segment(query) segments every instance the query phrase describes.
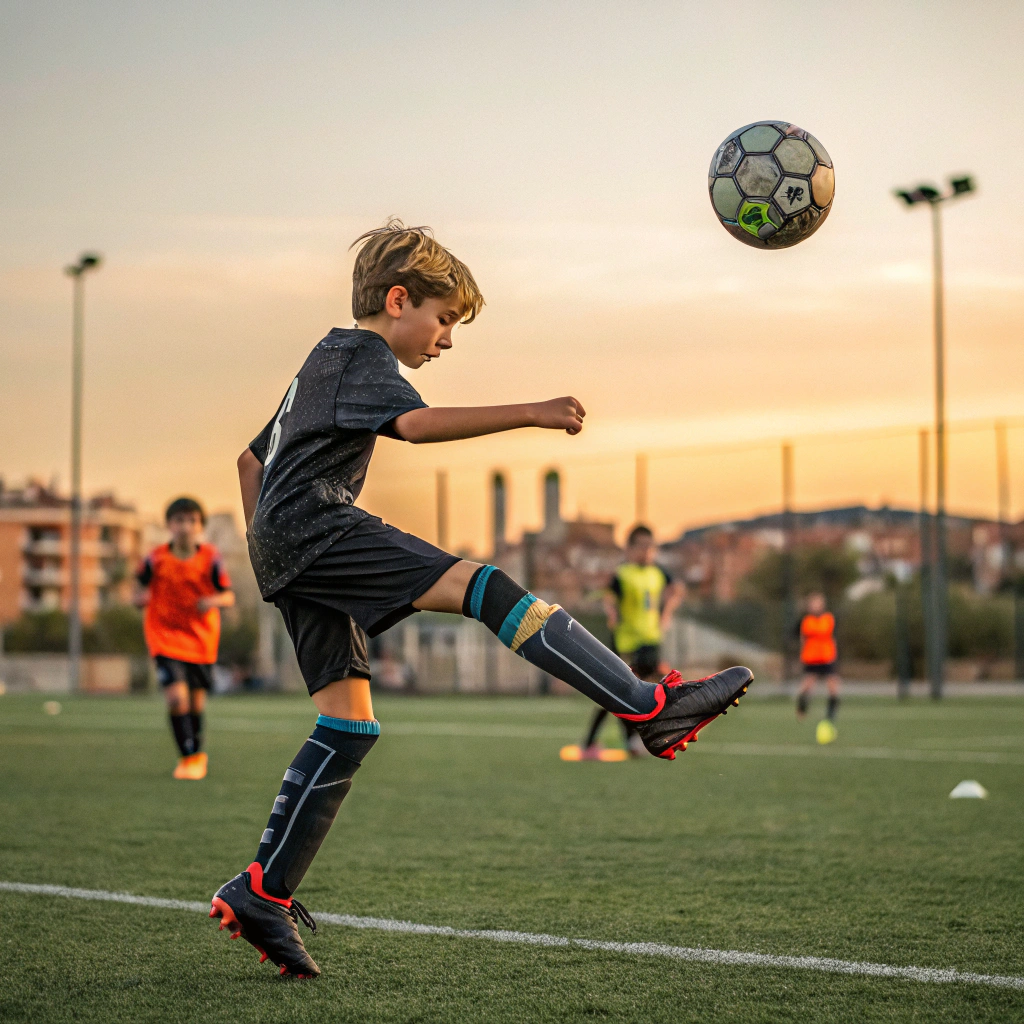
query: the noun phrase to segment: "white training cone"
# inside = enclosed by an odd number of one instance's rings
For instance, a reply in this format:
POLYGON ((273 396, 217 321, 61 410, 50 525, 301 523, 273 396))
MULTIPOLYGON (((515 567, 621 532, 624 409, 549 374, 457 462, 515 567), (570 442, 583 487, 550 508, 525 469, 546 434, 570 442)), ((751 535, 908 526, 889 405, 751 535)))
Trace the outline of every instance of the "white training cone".
POLYGON ((983 799, 988 796, 988 792, 979 782, 972 780, 966 780, 959 783, 949 794, 950 798, 964 798, 983 799))

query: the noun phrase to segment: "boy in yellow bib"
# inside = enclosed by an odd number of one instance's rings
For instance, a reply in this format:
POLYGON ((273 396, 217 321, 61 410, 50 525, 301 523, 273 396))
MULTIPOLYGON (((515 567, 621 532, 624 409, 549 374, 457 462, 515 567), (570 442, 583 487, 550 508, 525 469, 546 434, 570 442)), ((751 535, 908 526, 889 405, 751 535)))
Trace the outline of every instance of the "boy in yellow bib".
MULTIPOLYGON (((656 547, 652 531, 644 525, 637 525, 630 532, 627 543, 626 560, 617 570, 609 585, 604 601, 608 625, 613 637, 613 649, 641 680, 651 681, 659 678, 660 647, 664 633, 682 599, 682 589, 661 566, 655 564, 656 547)), ((598 706, 582 750, 582 759, 601 759, 601 749, 596 739, 608 713, 598 706)), ((620 718, 630 756, 640 756, 646 752, 631 722, 620 718)))

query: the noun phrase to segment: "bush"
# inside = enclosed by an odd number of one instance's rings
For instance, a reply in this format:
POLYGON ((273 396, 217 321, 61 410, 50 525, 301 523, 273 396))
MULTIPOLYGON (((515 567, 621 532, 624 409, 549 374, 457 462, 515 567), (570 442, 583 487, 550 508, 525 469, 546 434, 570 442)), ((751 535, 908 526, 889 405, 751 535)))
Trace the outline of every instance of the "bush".
POLYGON ((825 546, 804 546, 789 554, 773 550, 767 551, 743 581, 745 596, 763 601, 774 602, 784 601, 788 597, 786 585, 786 558, 791 557, 796 593, 804 595, 817 591, 824 593, 830 604, 837 604, 842 598, 847 587, 858 579, 857 557, 852 552, 825 546))
POLYGON ((248 670, 253 669, 258 641, 258 612, 254 609, 239 609, 235 608, 222 613, 222 628, 218 656, 218 662, 248 670))
MULTIPOLYGON (((925 674, 925 628, 919 581, 901 585, 891 583, 886 590, 868 595, 858 601, 844 601, 834 606, 837 623, 837 640, 841 658, 858 661, 891 661, 896 665, 902 660, 918 678, 925 674)), ((999 659, 1012 657, 1014 653, 1013 596, 980 597, 967 587, 956 585, 950 588, 949 609, 949 656, 953 658, 999 659)), ((782 650, 783 630, 783 602, 747 599, 729 603, 687 607, 687 613, 709 625, 777 651, 782 650)))
MULTIPOLYGON (((93 623, 83 628, 83 651, 87 654, 120 654, 143 658, 148 654, 143 631, 143 612, 127 604, 102 609, 93 623)), ((24 614, 3 632, 3 650, 8 653, 66 653, 68 648, 69 619, 66 613, 58 611, 24 614)), ((258 639, 256 610, 241 612, 230 610, 222 614, 222 631, 218 662, 248 669, 252 665, 258 639)))

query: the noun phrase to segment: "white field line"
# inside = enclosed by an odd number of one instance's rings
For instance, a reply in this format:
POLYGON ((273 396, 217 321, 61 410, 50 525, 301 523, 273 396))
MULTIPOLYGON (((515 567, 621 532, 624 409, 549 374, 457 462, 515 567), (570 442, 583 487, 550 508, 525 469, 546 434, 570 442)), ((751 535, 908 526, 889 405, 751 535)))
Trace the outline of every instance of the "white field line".
MULTIPOLYGON (((815 744, 764 744, 704 742, 693 748, 705 753, 737 756, 910 761, 914 762, 1024 765, 1024 755, 998 751, 936 750, 909 748, 832 746, 825 751, 815 744)), ((512 726, 487 723, 386 721, 382 722, 382 735, 438 737, 564 741, 579 740, 580 730, 562 726, 512 726)), ((296 727, 290 723, 227 718, 214 721, 211 728, 217 731, 249 733, 293 733, 296 727)), ((61 728, 121 729, 116 725, 98 719, 90 722, 61 723, 61 728)), ((131 722, 131 729, 166 729, 164 721, 131 722)))
MULTIPOLYGON (((880 977, 938 984, 949 983, 972 984, 1024 990, 1024 977, 982 974, 957 970, 898 966, 811 956, 799 957, 693 947, 683 947, 651 942, 620 942, 572 938, 507 930, 474 930, 422 924, 399 920, 339 914, 316 913, 317 922, 347 927, 397 933, 471 939, 548 947, 574 948, 639 956, 658 957, 730 966, 746 966, 808 970, 830 973, 880 977)), ((0 881, 0 891, 130 904, 157 908, 208 913, 210 903, 140 896, 124 893, 49 885, 0 881)))
MULTIPOLYGON (((693 749, 705 754, 735 756, 904 761, 913 762, 1014 765, 1024 766, 1024 755, 994 751, 934 750, 916 748, 862 747, 834 747, 824 750, 813 744, 775 744, 722 743, 705 741, 693 749)), ((382 723, 382 735, 464 738, 551 741, 579 740, 579 731, 557 726, 512 726, 466 723, 386 722, 382 723)), ((293 733, 295 728, 289 724, 229 719, 216 722, 213 728, 217 731, 252 734, 293 733)), ((62 723, 62 728, 105 730, 119 730, 123 727, 98 720, 93 722, 62 723)), ((132 722, 131 729, 161 731, 166 728, 165 722, 132 722)))

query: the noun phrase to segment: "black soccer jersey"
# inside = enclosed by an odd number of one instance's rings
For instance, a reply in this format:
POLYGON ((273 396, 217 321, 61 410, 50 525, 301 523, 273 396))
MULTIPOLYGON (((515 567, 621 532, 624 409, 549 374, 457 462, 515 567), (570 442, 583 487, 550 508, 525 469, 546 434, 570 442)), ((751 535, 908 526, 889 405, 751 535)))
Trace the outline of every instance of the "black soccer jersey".
POLYGON ((262 594, 267 598, 285 586, 366 514, 352 506, 361 491, 377 434, 397 437, 392 422, 404 412, 427 407, 417 392, 399 373, 398 361, 382 337, 371 331, 335 328, 313 349, 288 390, 276 414, 249 447, 264 467, 262 488, 249 533, 250 556, 262 594))

